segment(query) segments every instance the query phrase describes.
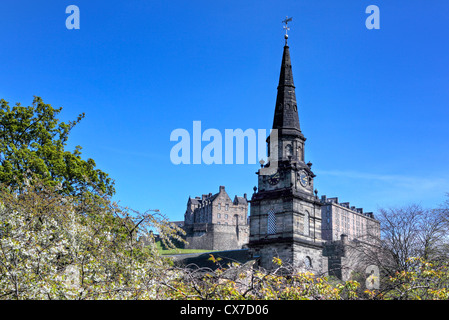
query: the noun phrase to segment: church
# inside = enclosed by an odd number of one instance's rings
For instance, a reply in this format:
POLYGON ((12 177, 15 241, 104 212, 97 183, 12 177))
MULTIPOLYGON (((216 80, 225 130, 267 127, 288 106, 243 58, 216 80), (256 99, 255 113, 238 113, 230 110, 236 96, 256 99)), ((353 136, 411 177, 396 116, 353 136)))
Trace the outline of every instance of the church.
MULTIPOLYGON (((306 138, 301 130, 300 124, 287 34, 285 38, 273 120, 272 130, 267 139, 268 163, 262 163, 257 173, 257 184, 250 200, 249 233, 246 244, 242 246, 221 246, 221 249, 247 249, 248 257, 257 260, 259 266, 268 270, 273 267, 273 258, 278 257, 284 262, 303 270, 319 274, 327 273, 342 278, 348 278, 350 274, 341 270, 354 268, 361 256, 351 254, 350 248, 359 247, 363 244, 374 245, 375 240, 380 238, 380 225, 371 212, 364 213, 362 208, 351 207, 348 202, 339 203, 338 198, 318 197, 314 184, 315 175, 310 162, 306 162, 305 147, 306 138)), ((198 204, 200 200, 208 203, 217 197, 208 196, 201 199, 189 199, 185 222, 191 241, 196 242, 193 230, 200 227, 200 223, 194 223, 195 219, 201 219, 192 212, 192 203, 198 204)), ((243 201, 233 203, 243 203, 243 209, 247 200, 246 194, 243 201)), ((237 220, 245 227, 244 220, 237 220)), ((201 236, 206 233, 203 225, 201 236)), ((239 231, 235 227, 235 222, 232 229, 239 231)))

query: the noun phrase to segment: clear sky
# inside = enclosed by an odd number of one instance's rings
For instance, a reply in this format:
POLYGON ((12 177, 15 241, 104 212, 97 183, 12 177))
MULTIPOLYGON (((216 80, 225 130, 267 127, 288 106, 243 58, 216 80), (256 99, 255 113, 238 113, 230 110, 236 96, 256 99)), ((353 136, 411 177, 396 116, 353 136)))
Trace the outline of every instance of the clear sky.
POLYGON ((93 158, 100 169, 108 173, 116 182, 116 200, 138 210, 159 209, 173 220, 182 220, 188 197, 217 192, 220 185, 225 185, 230 196, 250 194, 257 181, 256 164, 212 165, 174 165, 170 160, 170 150, 176 143, 170 141, 170 133, 179 127, 192 132, 193 121, 201 121, 203 129, 271 129, 284 40, 281 21, 287 16, 291 17, 289 41, 301 128, 306 138, 306 161, 311 161, 316 174, 315 185, 320 195, 337 196, 340 201, 375 212, 382 207, 419 203, 427 207, 435 207, 444 202, 449 191, 449 1, 400 0, 238 1, 69 0, 38 1, 1 0, 0 5, 0 97, 14 104, 30 105, 34 95, 41 96, 47 104, 64 108, 59 118, 63 121, 74 120, 79 113, 86 112, 86 117, 71 133, 69 149, 81 144, 84 159, 93 158), (67 30, 65 8, 73 4, 80 8, 80 29, 67 30), (377 5, 380 10, 380 30, 368 30, 365 25, 368 5, 377 5))

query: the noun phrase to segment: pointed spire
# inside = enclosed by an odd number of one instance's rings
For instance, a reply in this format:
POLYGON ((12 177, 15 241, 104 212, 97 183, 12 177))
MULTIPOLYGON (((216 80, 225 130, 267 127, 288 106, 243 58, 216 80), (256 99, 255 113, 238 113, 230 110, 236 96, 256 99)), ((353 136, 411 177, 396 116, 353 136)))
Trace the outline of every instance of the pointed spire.
POLYGON ((280 134, 286 134, 299 136, 303 136, 300 129, 295 90, 289 49, 289 45, 285 45, 284 48, 279 80, 277 91, 277 95, 273 125, 273 129, 277 129, 280 130, 280 134))

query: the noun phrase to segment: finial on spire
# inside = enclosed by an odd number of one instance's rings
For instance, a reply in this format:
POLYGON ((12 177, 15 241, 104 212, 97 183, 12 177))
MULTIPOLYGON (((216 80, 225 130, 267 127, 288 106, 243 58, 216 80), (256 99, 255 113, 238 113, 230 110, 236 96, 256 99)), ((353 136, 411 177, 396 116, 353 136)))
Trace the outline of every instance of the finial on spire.
POLYGON ((288 16, 286 16, 286 19, 281 22, 286 24, 282 27, 285 29, 285 36, 284 34, 285 42, 286 47, 287 45, 288 33, 287 33, 290 28, 288 26, 288 22, 292 21, 292 17, 288 18, 288 16))

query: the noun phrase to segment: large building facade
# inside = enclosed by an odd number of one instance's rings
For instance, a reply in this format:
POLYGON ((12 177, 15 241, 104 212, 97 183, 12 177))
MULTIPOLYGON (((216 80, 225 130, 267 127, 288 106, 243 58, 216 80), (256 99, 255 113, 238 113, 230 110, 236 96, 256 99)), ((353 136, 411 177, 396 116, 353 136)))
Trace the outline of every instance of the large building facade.
POLYGON ((348 241, 358 240, 371 243, 380 238, 380 222, 374 218, 374 214, 371 212, 364 212, 363 208, 357 208, 354 206, 350 206, 349 202, 339 202, 337 197, 328 198, 324 195, 321 198, 322 207, 321 211, 322 223, 322 239, 325 241, 335 241, 341 239, 341 234, 346 234, 348 241))
POLYGON ((375 264, 378 256, 378 252, 380 237, 380 222, 374 218, 373 212, 364 212, 362 208, 358 208, 351 206, 349 202, 339 202, 337 197, 327 198, 324 194, 321 198, 322 208, 321 210, 322 222, 323 256, 327 259, 327 268, 326 273, 340 279, 347 280, 351 278, 352 271, 362 275, 368 266, 375 264))
POLYGON ((247 220, 248 214, 248 202, 246 198, 246 194, 242 197, 235 196, 233 200, 229 197, 224 186, 219 186, 219 193, 213 194, 211 193, 193 198, 189 197, 185 214, 183 227, 186 232, 186 248, 212 250, 226 250, 242 248, 248 242, 249 232, 249 228, 247 220))

